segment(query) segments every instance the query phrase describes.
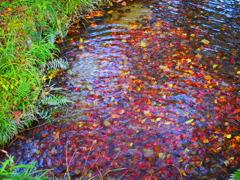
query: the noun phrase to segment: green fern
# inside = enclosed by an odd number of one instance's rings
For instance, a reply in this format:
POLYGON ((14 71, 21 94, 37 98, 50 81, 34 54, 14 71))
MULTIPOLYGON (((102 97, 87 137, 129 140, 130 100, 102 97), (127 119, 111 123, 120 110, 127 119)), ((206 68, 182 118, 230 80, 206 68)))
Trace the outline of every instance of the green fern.
POLYGON ((48 109, 43 110, 39 111, 41 110, 35 111, 38 116, 43 119, 47 119, 51 118, 52 114, 52 109, 50 108, 48 109))
POLYGON ((69 65, 67 61, 62 59, 62 58, 58 59, 54 59, 46 64, 46 68, 48 71, 50 70, 59 69, 57 68, 68 69, 69 67, 69 65))
POLYGON ((235 174, 231 174, 230 179, 228 180, 240 180, 240 169, 238 169, 233 173, 235 174))
POLYGON ((12 121, 7 121, 9 122, 4 121, 6 122, 1 122, 0 125, 0 145, 4 145, 5 144, 18 133, 17 129, 18 129, 16 124, 12 121))
POLYGON ((24 97, 28 96, 30 92, 30 84, 28 82, 24 81, 22 82, 20 82, 20 84, 17 89, 16 92, 19 96, 23 98, 24 97))
POLYGON ((69 103, 74 102, 69 100, 65 97, 63 96, 59 96, 51 95, 50 96, 46 96, 42 99, 40 100, 41 104, 45 105, 56 106, 60 106, 67 105, 67 103, 69 103))

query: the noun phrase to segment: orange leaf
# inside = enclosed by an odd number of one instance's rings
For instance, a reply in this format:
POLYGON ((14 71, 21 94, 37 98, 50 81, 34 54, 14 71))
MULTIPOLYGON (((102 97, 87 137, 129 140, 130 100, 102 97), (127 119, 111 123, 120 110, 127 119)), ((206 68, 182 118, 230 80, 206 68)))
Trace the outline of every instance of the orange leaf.
POLYGON ((117 114, 112 114, 112 118, 118 118, 121 117, 117 114))
POLYGON ((109 13, 110 14, 114 12, 114 11, 111 10, 106 13, 109 13))
POLYGON ((96 23, 92 23, 90 26, 93 28, 98 28, 98 25, 96 23))
POLYGON ((186 176, 187 176, 187 175, 183 169, 181 168, 180 167, 179 172, 182 174, 180 175, 186 176))
POLYGON ((210 141, 208 139, 204 138, 203 141, 203 143, 208 143, 210 141))
POLYGON ((205 81, 206 79, 207 81, 212 79, 213 78, 209 75, 205 75, 204 77, 205 81))

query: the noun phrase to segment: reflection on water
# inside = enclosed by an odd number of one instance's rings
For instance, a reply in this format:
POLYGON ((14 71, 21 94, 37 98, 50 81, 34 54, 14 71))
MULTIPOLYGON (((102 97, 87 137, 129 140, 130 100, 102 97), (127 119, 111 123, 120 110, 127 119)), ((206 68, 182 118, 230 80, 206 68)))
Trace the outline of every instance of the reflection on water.
POLYGON ((226 180, 230 173, 239 166, 239 158, 237 154, 239 150, 238 109, 237 90, 239 78, 237 74, 239 70, 239 3, 235 1, 158 1, 150 0, 132 4, 122 8, 117 8, 102 21, 97 21, 97 26, 89 27, 78 35, 66 38, 62 52, 72 65, 71 71, 68 75, 68 93, 65 95, 76 103, 72 106, 64 108, 62 116, 54 120, 54 124, 45 124, 20 136, 9 149, 10 153, 16 156, 16 162, 28 163, 38 159, 38 168, 54 168, 55 175, 62 178, 68 168, 73 179, 83 176, 91 177, 106 173, 114 179, 209 179, 214 178, 226 180), (118 171, 112 169, 125 168, 118 171))

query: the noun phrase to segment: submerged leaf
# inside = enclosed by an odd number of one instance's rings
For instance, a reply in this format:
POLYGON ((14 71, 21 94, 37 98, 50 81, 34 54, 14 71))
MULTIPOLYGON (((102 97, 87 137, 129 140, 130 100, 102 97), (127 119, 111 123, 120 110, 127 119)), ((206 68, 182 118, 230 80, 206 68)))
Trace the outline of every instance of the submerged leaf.
POLYGON ((147 47, 147 46, 146 42, 142 40, 140 43, 141 47, 147 47))
POLYGON ((191 119, 187 121, 186 120, 186 124, 189 124, 193 122, 194 120, 195 119, 191 119))
POLYGON ((204 39, 200 42, 203 42, 205 44, 209 44, 211 42, 205 39, 204 39))

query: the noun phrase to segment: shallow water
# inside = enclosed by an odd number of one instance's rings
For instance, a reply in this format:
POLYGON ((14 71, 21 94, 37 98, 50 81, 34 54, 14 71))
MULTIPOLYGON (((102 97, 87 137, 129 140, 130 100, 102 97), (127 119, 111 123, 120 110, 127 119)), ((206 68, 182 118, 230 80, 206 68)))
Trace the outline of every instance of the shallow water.
POLYGON ((93 19, 94 25, 80 30, 78 34, 68 36, 62 44, 62 53, 71 65, 71 71, 67 74, 66 96, 76 103, 62 109, 62 115, 54 119, 53 124, 45 124, 23 134, 7 149, 14 156, 17 163, 28 163, 38 160, 38 168, 54 168, 53 173, 61 179, 68 168, 73 179, 79 177, 108 176, 114 179, 207 179, 226 179, 239 165, 239 100, 238 96, 239 80, 239 28, 239 1, 158 1, 153 1, 131 3, 126 7, 113 8, 114 13, 107 13, 105 18, 99 18, 93 19), (112 169, 124 168, 117 171, 112 169))

